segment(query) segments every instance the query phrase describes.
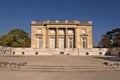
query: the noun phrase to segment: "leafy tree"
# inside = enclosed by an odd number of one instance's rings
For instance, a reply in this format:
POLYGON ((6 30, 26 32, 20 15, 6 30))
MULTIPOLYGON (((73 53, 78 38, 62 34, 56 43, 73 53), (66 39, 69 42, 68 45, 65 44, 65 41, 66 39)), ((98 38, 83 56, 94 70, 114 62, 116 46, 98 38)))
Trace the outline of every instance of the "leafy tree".
POLYGON ((16 29, 12 30, 6 34, 1 37, 0 40, 0 45, 4 46, 13 47, 30 47, 30 38, 28 34, 29 33, 27 33, 21 29, 16 29))
POLYGON ((105 47, 109 47, 110 45, 110 40, 108 35, 103 35, 101 41, 99 43, 100 46, 105 47))
POLYGON ((100 42, 100 45, 104 46, 102 47, 108 47, 106 48, 113 47, 120 47, 120 28, 115 28, 117 29, 114 29, 110 31, 106 32, 106 33, 102 38, 100 42))

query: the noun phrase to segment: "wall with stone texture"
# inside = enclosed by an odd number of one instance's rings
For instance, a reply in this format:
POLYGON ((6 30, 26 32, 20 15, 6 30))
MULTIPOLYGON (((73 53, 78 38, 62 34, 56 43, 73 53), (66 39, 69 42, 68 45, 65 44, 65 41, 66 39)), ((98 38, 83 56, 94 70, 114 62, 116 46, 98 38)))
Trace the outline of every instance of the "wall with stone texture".
POLYGON ((11 55, 12 50, 11 49, 10 47, 4 47, 0 46, 0 56, 5 55, 11 55))
POLYGON ((120 48, 110 48, 112 49, 104 48, 86 48, 88 49, 74 48, 73 49, 71 48, 72 49, 68 48, 61 49, 59 48, 54 48, 56 49, 48 48, 37 49, 35 48, 36 49, 32 48, 17 48, 3 47, 0 46, 0 56, 6 55, 10 56, 14 55, 12 56, 16 55, 25 56, 23 55, 27 56, 31 56, 46 55, 66 55, 79 56, 83 56, 88 55, 86 56, 91 55, 109 55, 116 56, 120 56, 120 48))
POLYGON ((31 48, 16 48, 4 47, 0 47, 0 56, 6 55, 10 56, 14 55, 12 56, 17 55, 23 55, 24 57, 24 55, 28 56, 32 55, 30 56, 46 55, 66 55, 79 56, 83 56, 87 55, 85 56, 92 55, 107 55, 116 56, 120 56, 120 48, 113 48, 109 49, 105 48, 86 48, 88 49, 73 48, 74 49, 66 48, 63 49, 57 48, 54 49, 50 48, 37 49, 31 48))
POLYGON ((71 48, 63 48, 65 49, 55 48, 56 49, 48 48, 38 49, 34 48, 36 49, 32 48, 17 48, 3 47, 0 46, 0 55, 23 55, 24 57, 24 55, 28 56, 32 55, 30 56, 46 55, 66 55, 79 56, 83 56, 87 55, 85 56, 92 55, 107 55, 116 56, 120 56, 120 48, 109 48, 111 49, 103 48, 89 48, 85 49, 77 48, 69 49, 71 48))
POLYGON ((90 55, 105 55, 106 53, 107 51, 108 53, 108 49, 106 48, 95 48, 85 49, 75 48, 71 49, 67 48, 62 49, 58 48, 53 49, 51 48, 35 49, 33 48, 12 48, 11 50, 11 54, 9 55, 27 55, 25 56, 29 55, 33 56, 33 55, 37 56, 38 55, 71 55, 75 56, 90 55))
POLYGON ((112 48, 107 51, 107 55, 118 56, 120 57, 120 48, 112 48))

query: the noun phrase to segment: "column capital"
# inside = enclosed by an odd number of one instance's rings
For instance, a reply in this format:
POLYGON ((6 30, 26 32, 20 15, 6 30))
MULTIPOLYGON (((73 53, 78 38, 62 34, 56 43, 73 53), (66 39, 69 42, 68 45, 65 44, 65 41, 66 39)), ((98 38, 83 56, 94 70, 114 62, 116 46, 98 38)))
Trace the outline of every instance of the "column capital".
POLYGON ((58 29, 58 27, 54 28, 57 29, 58 29))
POLYGON ((46 27, 46 29, 49 29, 49 27, 46 27))
POLYGON ((65 29, 68 29, 68 27, 65 27, 65 29))
POLYGON ((73 28, 76 29, 77 29, 77 27, 73 28))

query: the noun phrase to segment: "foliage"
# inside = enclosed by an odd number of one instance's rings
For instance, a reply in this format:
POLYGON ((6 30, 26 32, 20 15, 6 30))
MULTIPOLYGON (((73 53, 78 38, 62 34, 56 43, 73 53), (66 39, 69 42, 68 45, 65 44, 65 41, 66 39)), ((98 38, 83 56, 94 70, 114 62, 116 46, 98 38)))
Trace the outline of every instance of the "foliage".
POLYGON ((13 47, 30 47, 30 38, 28 34, 29 33, 27 33, 24 31, 20 29, 15 29, 13 30, 12 30, 8 33, 4 35, 0 38, 0 45, 4 46, 13 47))
POLYGON ((100 42, 100 46, 101 45, 104 47, 110 48, 111 47, 120 47, 120 28, 115 28, 117 29, 114 29, 111 31, 106 32, 106 34, 102 36, 102 38, 100 42))

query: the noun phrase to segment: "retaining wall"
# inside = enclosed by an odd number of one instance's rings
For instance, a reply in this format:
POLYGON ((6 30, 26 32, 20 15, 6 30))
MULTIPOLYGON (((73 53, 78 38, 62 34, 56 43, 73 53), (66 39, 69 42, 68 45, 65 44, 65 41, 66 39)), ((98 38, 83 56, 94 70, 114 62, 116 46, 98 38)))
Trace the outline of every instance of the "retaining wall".
POLYGON ((118 56, 120 57, 120 48, 111 48, 107 51, 107 55, 118 56))
POLYGON ((109 48, 111 49, 105 48, 85 48, 87 49, 73 48, 74 49, 70 48, 66 48, 62 49, 58 48, 51 49, 53 48, 44 48, 40 49, 28 48, 17 48, 3 47, 0 46, 0 55, 27 55, 25 56, 29 55, 33 56, 34 54, 34 56, 41 55, 71 55, 75 56, 73 55, 77 56, 81 56, 84 55, 82 56, 89 55, 109 55, 116 56, 120 56, 120 48, 109 48))
POLYGON ((105 55, 108 50, 107 48, 93 48, 85 49, 75 48, 71 49, 67 48, 62 49, 58 48, 53 49, 51 48, 44 48, 40 49, 26 48, 11 48, 11 54, 9 55, 36 55, 34 56, 41 55, 73 55, 77 56, 82 55, 105 55))

